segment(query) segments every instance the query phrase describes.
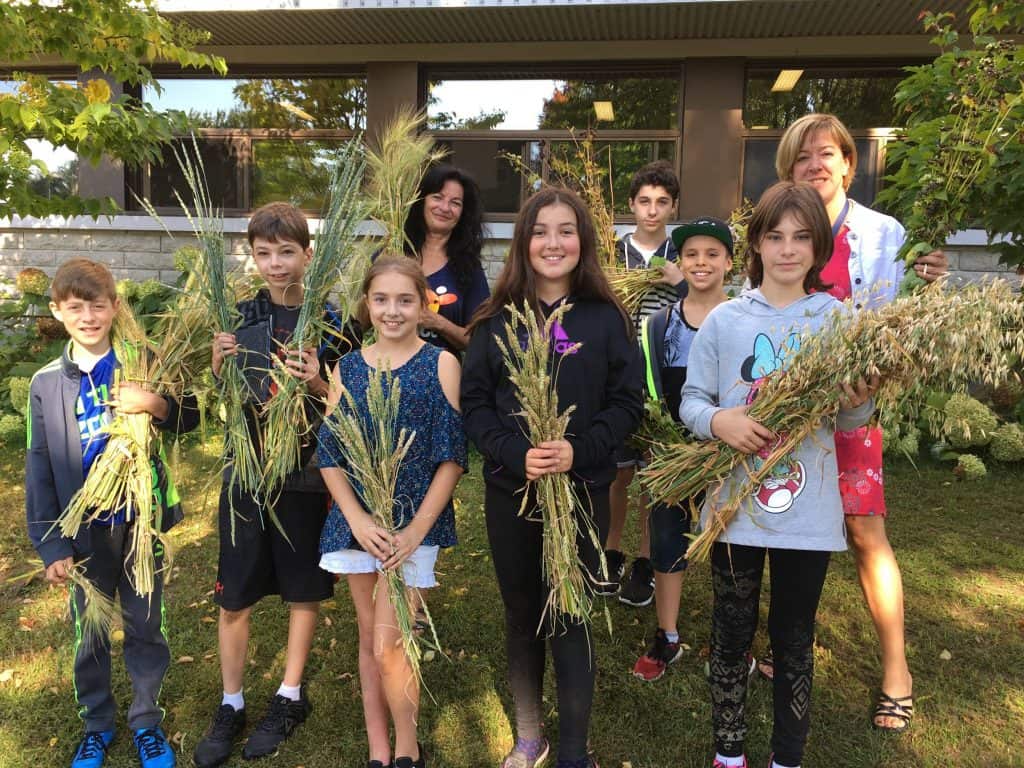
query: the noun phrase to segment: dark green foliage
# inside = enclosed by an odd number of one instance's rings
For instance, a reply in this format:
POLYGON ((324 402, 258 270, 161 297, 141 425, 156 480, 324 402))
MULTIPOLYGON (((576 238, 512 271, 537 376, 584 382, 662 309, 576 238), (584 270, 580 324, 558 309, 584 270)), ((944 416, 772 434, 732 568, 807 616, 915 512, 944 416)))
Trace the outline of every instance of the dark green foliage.
POLYGON ((924 14, 925 28, 935 34, 932 42, 942 51, 931 64, 912 68, 896 93, 896 106, 906 118, 906 129, 887 148, 889 164, 894 170, 878 200, 905 224, 909 234, 903 254, 909 259, 943 245, 950 234, 968 226, 982 227, 1004 264, 1024 265, 1024 232, 1020 214, 1024 204, 1024 46, 996 36, 1002 33, 1020 33, 1024 25, 1024 4, 1019 0, 997 3, 974 0, 970 22, 972 41, 963 47, 950 13, 924 14))

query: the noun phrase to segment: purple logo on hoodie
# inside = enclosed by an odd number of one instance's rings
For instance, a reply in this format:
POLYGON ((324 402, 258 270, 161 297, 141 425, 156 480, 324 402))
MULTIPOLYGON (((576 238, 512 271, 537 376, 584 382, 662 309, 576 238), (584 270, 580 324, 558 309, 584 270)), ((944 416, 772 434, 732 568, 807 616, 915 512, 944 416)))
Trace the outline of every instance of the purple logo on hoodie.
POLYGON ((568 335, 560 323, 556 320, 552 325, 552 337, 553 347, 556 353, 563 355, 575 354, 579 350, 580 343, 571 341, 568 335))

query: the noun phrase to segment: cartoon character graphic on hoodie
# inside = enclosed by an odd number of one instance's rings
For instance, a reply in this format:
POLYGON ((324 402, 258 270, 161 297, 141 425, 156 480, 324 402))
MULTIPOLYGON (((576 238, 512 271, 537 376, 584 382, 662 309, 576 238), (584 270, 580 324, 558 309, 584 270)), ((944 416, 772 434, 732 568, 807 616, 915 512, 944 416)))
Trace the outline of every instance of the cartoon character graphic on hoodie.
MULTIPOLYGON (((778 463, 753 496, 754 503, 763 511, 773 514, 780 514, 789 510, 806 485, 806 472, 803 464, 792 452, 778 463)), ((745 401, 748 406, 755 400, 761 387, 772 374, 784 375, 786 358, 798 352, 800 347, 800 336, 796 333, 791 333, 776 350, 771 339, 763 333, 758 333, 754 340, 753 354, 744 360, 741 370, 742 379, 752 385, 745 401)), ((754 455, 754 469, 759 471, 767 457, 773 453, 787 435, 781 434, 754 455)))

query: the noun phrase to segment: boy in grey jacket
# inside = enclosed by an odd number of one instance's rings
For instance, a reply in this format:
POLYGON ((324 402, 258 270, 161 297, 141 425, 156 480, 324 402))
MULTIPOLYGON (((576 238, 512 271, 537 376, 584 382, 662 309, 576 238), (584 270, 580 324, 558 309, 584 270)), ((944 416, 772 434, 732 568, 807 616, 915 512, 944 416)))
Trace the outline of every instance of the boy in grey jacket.
MULTIPOLYGON (((126 521, 124 510, 111 510, 83 527, 74 539, 65 538, 53 525, 78 490, 106 445, 113 408, 125 413, 149 413, 158 428, 180 432, 192 430, 199 421, 194 396, 181 401, 149 392, 134 383, 113 384, 120 364, 111 345, 110 331, 119 303, 113 278, 106 266, 78 257, 62 264, 52 283, 50 309, 72 338, 59 358, 46 365, 31 379, 26 460, 26 512, 29 537, 45 565, 47 582, 65 585, 71 568, 78 562, 86 577, 101 593, 111 598, 119 592, 125 633, 124 655, 134 694, 127 718, 143 768, 171 768, 176 759, 160 727, 164 712, 156 702, 170 658, 163 627, 162 546, 155 541, 156 567, 153 592, 149 598, 139 596, 127 578, 132 569, 132 523, 126 521)), ((86 731, 76 750, 71 768, 100 768, 113 739, 116 709, 110 685, 110 646, 108 637, 83 638, 80 626, 85 601, 81 589, 71 586, 71 612, 75 627, 74 683, 76 699, 86 731)), ((161 531, 166 531, 182 518, 177 493, 159 456, 152 457, 156 496, 164 503, 159 515, 161 531)))

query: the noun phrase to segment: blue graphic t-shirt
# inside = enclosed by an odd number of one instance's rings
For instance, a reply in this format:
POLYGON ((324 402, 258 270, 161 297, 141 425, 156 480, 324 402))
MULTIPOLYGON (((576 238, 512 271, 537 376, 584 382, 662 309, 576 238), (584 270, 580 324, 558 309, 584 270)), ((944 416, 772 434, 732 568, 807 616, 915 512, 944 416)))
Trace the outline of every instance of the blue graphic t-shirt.
MULTIPOLYGON (((107 406, 113 385, 116 366, 116 358, 112 348, 108 353, 98 360, 90 372, 82 371, 81 375, 79 393, 75 409, 81 442, 83 469, 83 476, 87 476, 96 459, 106 447, 109 437, 105 429, 112 420, 111 409, 107 406)), ((102 517, 93 522, 105 525, 123 523, 123 511, 112 518, 102 517)))

